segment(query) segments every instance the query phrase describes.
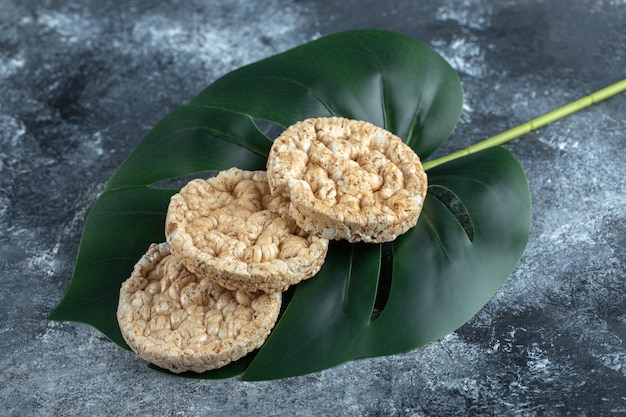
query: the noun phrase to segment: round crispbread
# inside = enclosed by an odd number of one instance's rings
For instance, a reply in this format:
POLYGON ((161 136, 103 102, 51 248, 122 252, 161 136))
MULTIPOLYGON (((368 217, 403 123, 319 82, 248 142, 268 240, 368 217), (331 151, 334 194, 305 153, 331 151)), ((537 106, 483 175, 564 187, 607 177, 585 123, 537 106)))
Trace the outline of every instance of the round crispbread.
POLYGON ((206 278, 200 278, 187 270, 181 263, 172 256, 167 243, 152 244, 135 266, 131 275, 121 286, 117 313, 117 317, 121 332, 128 345, 145 360, 158 366, 176 373, 187 371, 202 372, 221 367, 244 356, 262 345, 275 325, 280 309, 282 293, 269 294, 262 292, 231 291, 206 278))
POLYGON ((304 120, 288 127, 273 143, 267 162, 267 173, 271 194, 289 199, 289 215, 303 230, 327 239, 345 239, 351 242, 385 242, 393 240, 416 224, 424 202, 427 188, 427 176, 416 153, 399 138, 391 133, 368 122, 335 117, 323 117, 304 120))
POLYGON ((328 240, 308 233, 299 228, 294 221, 282 215, 287 210, 288 202, 284 197, 271 195, 265 171, 248 171, 232 168, 206 180, 199 179, 192 180, 171 198, 166 219, 165 232, 173 254, 191 271, 198 275, 206 276, 227 288, 253 291, 278 292, 286 290, 289 286, 311 277, 317 273, 324 261, 328 247, 328 240))

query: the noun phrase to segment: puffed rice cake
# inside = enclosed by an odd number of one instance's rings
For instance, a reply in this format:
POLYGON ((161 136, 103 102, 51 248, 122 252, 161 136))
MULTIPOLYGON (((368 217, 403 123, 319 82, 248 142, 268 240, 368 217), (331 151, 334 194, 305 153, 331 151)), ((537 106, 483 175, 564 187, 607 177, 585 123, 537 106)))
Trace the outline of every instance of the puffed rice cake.
POLYGON ((202 372, 221 367, 244 356, 262 345, 275 325, 280 309, 282 293, 267 294, 263 292, 231 291, 206 278, 199 277, 190 272, 172 256, 167 243, 153 244, 136 264, 130 277, 122 284, 118 304, 117 317, 121 332, 128 345, 144 359, 160 367, 176 373, 187 371, 202 372))
POLYGON ((304 232, 292 220, 280 215, 287 211, 288 201, 283 197, 270 195, 266 171, 247 171, 232 167, 212 178, 192 180, 171 198, 166 218, 165 233, 172 252, 188 269, 198 275, 206 276, 227 288, 254 291, 277 292, 284 291, 290 286, 315 275, 324 263, 329 240, 304 232))
POLYGON ((322 117, 304 120, 288 127, 273 143, 267 162, 267 174, 271 193, 290 199, 288 214, 303 230, 326 239, 345 239, 351 242, 385 242, 393 240, 416 224, 423 205, 427 188, 427 177, 419 158, 411 148, 395 135, 368 122, 336 117, 322 117))

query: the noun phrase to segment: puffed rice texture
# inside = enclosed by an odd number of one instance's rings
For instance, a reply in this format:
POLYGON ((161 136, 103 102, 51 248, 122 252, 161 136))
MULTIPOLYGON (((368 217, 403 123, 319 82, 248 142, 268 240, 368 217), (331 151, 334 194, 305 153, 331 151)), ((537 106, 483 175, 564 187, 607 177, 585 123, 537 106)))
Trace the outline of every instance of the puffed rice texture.
POLYGON ((397 136, 368 122, 337 117, 323 117, 304 120, 288 127, 273 143, 267 162, 267 174, 271 193, 289 199, 288 215, 304 230, 327 239, 345 239, 351 242, 385 242, 393 240, 416 224, 424 202, 427 186, 427 176, 416 153, 397 136))
POLYGON ((199 277, 190 272, 172 256, 167 243, 152 244, 136 264, 130 277, 122 284, 118 303, 117 317, 122 335, 132 350, 149 362, 175 373, 187 371, 202 372, 221 367, 244 356, 262 345, 275 325, 280 309, 282 293, 269 294, 261 292, 231 291, 206 278, 199 277))
POLYGON ((328 240, 308 233, 299 228, 293 220, 285 217, 289 201, 284 197, 270 195, 266 171, 247 171, 232 167, 212 178, 192 180, 171 198, 166 218, 165 233, 173 254, 191 271, 198 275, 207 276, 226 288, 253 291, 277 292, 284 291, 290 286, 315 275, 321 267, 325 259, 328 247, 328 240))

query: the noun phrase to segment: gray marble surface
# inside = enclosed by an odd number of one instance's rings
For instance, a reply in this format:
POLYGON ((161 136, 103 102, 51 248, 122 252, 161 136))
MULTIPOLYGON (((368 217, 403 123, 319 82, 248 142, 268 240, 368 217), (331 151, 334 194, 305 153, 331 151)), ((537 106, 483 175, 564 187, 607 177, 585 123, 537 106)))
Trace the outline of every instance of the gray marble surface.
POLYGON ((533 204, 533 226, 526 253, 507 283, 474 319, 444 339, 407 354, 353 362, 306 376, 271 382, 202 381, 174 378, 150 371, 138 357, 117 347, 89 326, 44 320, 68 288, 86 214, 117 166, 157 121, 223 74, 242 65, 330 33, 353 28, 383 28, 410 34, 434 46, 458 70, 465 88, 464 114, 455 133, 440 153, 463 148, 626 77, 626 3, 622 0, 491 1, 483 0, 408 1, 304 0, 110 1, 0 0, 0 416, 130 415, 145 416, 247 415, 280 416, 456 416, 460 415, 577 416, 626 415, 626 303, 624 283, 626 272, 626 93, 605 101, 506 145, 517 157, 528 174, 533 204))

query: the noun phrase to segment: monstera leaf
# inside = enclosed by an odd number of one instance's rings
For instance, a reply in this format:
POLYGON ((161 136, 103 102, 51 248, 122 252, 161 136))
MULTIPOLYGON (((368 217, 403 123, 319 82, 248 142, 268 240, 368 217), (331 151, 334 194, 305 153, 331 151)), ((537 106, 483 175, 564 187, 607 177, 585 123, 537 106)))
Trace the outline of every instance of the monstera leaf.
MULTIPOLYGON (((297 121, 311 117, 338 116, 368 121, 399 135, 424 161, 449 137, 459 118, 462 106, 462 88, 457 74, 433 49, 415 39, 394 32, 363 30, 331 35, 233 71, 214 82, 189 103, 173 111, 155 126, 113 175, 105 191, 94 204, 87 219, 72 280, 66 295, 48 318, 91 324, 120 346, 127 348, 118 328, 115 314, 120 286, 150 243, 164 241, 164 221, 169 197, 178 190, 163 188, 163 181, 235 167, 250 170, 265 169, 266 156, 277 133, 297 121)), ((406 352, 441 338, 461 326, 482 308, 509 276, 524 251, 530 229, 530 198, 526 176, 515 158, 503 148, 495 147, 428 169, 429 191, 418 225, 389 244, 353 244, 333 241, 324 265, 318 275, 292 288, 285 298, 284 311, 265 345, 257 352, 219 370, 189 376, 200 378, 219 378, 242 374, 246 380, 275 379, 318 371, 353 359, 406 352)))

